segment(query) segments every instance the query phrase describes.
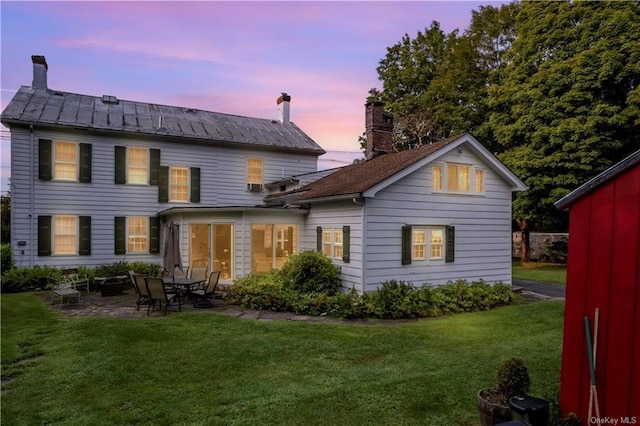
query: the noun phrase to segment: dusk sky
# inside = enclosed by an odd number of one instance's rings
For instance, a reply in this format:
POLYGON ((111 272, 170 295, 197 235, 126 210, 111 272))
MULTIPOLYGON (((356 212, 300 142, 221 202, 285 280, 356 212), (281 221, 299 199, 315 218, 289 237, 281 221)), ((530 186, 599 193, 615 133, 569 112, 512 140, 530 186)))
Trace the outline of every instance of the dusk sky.
MULTIPOLYGON (((411 38, 437 20, 445 32, 467 29, 471 19, 471 12, 483 5, 497 6, 506 2, 472 1, 370 2, 243 2, 207 1, 187 2, 144 1, 138 2, 60 1, 39 2, 2 0, 1 5, 1 107, 2 111, 20 86, 30 86, 32 81, 31 55, 45 55, 49 67, 48 86, 55 90, 99 96, 112 95, 120 99, 195 108, 218 112, 262 118, 277 118, 276 100, 282 91, 291 95, 291 120, 329 153, 320 158, 319 167, 323 169, 345 165, 360 156, 358 137, 364 130, 364 104, 370 88, 382 88, 375 69, 387 50, 407 33, 411 38)), ((2 126, 1 161, 2 192, 6 191, 10 168, 9 130, 2 126)))

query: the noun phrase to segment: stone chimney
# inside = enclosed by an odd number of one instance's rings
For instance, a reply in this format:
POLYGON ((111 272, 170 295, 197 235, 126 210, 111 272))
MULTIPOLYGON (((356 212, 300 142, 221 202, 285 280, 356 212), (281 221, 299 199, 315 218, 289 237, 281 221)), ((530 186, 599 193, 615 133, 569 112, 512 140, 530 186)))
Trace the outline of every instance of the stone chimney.
POLYGON ((290 106, 291 96, 290 96, 283 92, 277 100, 278 110, 278 117, 279 121, 286 124, 290 122, 290 106))
POLYGON ((378 156, 392 152, 393 138, 393 116, 384 112, 384 104, 381 102, 369 102, 365 104, 366 110, 365 131, 366 129, 366 151, 365 156, 367 160, 374 158, 378 156))
POLYGON ((32 89, 38 89, 47 90, 47 74, 48 66, 45 57, 37 55, 32 55, 33 70, 33 74, 32 89))

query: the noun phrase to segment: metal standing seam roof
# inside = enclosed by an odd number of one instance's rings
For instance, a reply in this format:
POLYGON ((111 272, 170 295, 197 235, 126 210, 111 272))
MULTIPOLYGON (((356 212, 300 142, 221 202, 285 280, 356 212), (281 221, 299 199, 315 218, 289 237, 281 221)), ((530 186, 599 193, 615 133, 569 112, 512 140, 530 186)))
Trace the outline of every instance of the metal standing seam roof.
POLYGON ((35 89, 28 86, 22 86, 2 113, 1 122, 7 126, 16 125, 43 125, 108 132, 113 132, 155 136, 173 137, 212 142, 220 142, 258 147, 311 153, 319 155, 326 153, 321 147, 292 122, 284 123, 277 120, 255 118, 207 111, 189 108, 123 100, 110 96, 99 97, 51 90, 35 89))

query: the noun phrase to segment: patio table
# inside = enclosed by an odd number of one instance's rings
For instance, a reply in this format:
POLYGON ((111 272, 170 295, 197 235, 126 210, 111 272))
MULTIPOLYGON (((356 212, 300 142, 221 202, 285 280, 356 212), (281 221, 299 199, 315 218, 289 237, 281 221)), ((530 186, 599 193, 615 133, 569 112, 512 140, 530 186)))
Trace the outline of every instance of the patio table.
POLYGON ((195 279, 175 277, 162 277, 163 284, 171 286, 175 288, 178 292, 178 302, 181 306, 188 300, 191 291, 191 287, 195 285, 203 283, 204 281, 200 279, 195 279))

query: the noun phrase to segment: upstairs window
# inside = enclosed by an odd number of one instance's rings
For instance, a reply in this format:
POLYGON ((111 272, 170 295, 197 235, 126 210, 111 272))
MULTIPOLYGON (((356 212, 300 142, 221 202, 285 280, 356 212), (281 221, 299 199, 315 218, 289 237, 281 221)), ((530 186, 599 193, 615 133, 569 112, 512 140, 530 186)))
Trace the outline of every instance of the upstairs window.
POLYGON ((478 193, 484 193, 484 174, 483 170, 479 169, 475 169, 475 192, 478 193))
POLYGON ((263 184, 263 160, 259 158, 247 158, 247 184, 263 184))
POLYGON ((447 190, 451 192, 470 192, 470 166, 465 165, 451 164, 447 164, 447 190))
POLYGON ((77 163, 78 161, 77 144, 69 142, 60 142, 55 142, 54 159, 54 179, 59 180, 77 181, 77 163))
POLYGON ((443 167, 439 165, 434 165, 432 168, 432 188, 435 190, 442 190, 443 188, 443 167))
POLYGON ((127 183, 134 184, 140 184, 147 185, 149 182, 148 172, 149 168, 148 149, 144 148, 128 148, 127 179, 127 183))
POLYGON ((189 169, 186 167, 170 167, 170 196, 169 201, 174 202, 189 202, 189 169))
POLYGON ((85 183, 91 183, 92 148, 91 144, 62 141, 54 141, 47 139, 39 139, 38 144, 38 179, 48 181, 54 180, 59 181, 67 181, 85 183))
POLYGON ((437 164, 432 166, 432 190, 453 193, 472 194, 480 194, 484 193, 484 174, 482 170, 470 165, 462 164, 446 163, 448 164, 437 164))

